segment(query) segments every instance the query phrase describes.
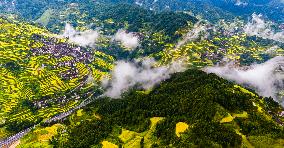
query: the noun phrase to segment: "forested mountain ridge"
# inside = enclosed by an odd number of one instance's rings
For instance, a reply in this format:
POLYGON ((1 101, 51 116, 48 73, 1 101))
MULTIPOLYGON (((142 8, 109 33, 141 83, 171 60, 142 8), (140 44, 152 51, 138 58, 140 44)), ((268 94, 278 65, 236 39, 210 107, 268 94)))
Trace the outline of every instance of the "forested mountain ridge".
POLYGON ((44 135, 54 135, 50 144, 54 144, 57 147, 106 147, 111 146, 116 147, 120 146, 127 147, 193 147, 197 146, 212 147, 236 147, 283 146, 284 131, 282 126, 283 118, 280 114, 284 109, 271 99, 273 98, 264 98, 242 87, 227 81, 212 74, 208 74, 198 70, 188 70, 184 72, 175 74, 169 79, 159 85, 152 90, 147 92, 134 90, 127 93, 120 99, 101 98, 71 116, 60 125, 52 126, 58 132, 52 132, 46 128, 42 127, 35 131, 27 135, 21 140, 23 145, 39 145, 48 143, 39 143, 44 135))
POLYGON ((284 5, 283 1, 279 0, 126 0, 98 0, 101 2, 124 3, 128 3, 136 5, 149 9, 157 11, 189 11, 195 15, 199 15, 205 19, 213 22, 222 19, 230 20, 236 17, 239 17, 243 19, 247 19, 252 13, 262 14, 268 18, 276 22, 281 23, 283 20, 283 11, 284 5))
POLYGON ((80 0, 82 1, 74 0, 45 0, 41 1, 33 0, 15 0, 11 1, 9 0, 5 0, 0 3, 0 12, 9 13, 13 13, 18 14, 24 18, 30 20, 35 20, 39 18, 46 10, 51 9, 59 9, 69 4, 84 3, 88 5, 97 4, 129 4, 138 6, 155 11, 185 11, 193 13, 196 17, 198 15, 209 21, 215 22, 220 19, 224 19, 229 20, 239 17, 243 19, 247 19, 252 13, 262 14, 269 19, 279 23, 282 23, 284 4, 282 0, 126 0, 98 0, 94 1, 88 0, 80 0))

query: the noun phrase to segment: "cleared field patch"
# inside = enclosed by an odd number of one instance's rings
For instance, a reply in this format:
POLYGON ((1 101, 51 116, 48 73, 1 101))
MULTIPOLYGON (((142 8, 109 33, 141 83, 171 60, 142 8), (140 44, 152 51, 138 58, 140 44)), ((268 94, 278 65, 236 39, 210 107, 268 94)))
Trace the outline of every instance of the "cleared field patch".
POLYGON ((50 127, 42 128, 44 127, 39 127, 22 138, 21 141, 20 145, 17 147, 52 147, 52 145, 50 145, 49 140, 51 140, 52 136, 56 135, 57 133, 57 129, 62 128, 63 128, 63 125, 59 124, 55 124, 50 127))
POLYGON ((232 114, 232 115, 228 113, 228 116, 223 118, 220 122, 221 123, 226 123, 231 122, 236 118, 248 118, 248 113, 244 111, 243 112, 242 114, 232 114))
POLYGON ((139 135, 139 133, 138 133, 124 129, 122 129, 122 132, 120 136, 119 137, 122 141, 122 142, 126 143, 132 139, 139 135))
POLYGON ((103 141, 102 144, 103 146, 101 147, 106 148, 118 148, 118 146, 112 143, 107 141, 103 141))
POLYGON ((235 119, 234 118, 231 114, 228 114, 228 116, 224 118, 220 121, 220 123, 224 123, 231 122, 235 119))
POLYGON ((189 127, 189 125, 187 123, 183 122, 178 122, 176 125, 176 129, 175 134, 176 132, 177 137, 180 137, 182 133, 184 133, 189 127))
POLYGON ((133 131, 125 130, 127 129, 122 129, 122 133, 119 136, 120 140, 123 142, 123 146, 126 147, 141 147, 141 144, 143 144, 143 147, 148 148, 150 148, 154 143, 158 141, 158 139, 152 134, 155 132, 157 124, 165 118, 163 117, 152 117, 151 119, 150 117, 151 124, 149 128, 150 129, 144 132, 140 133, 138 133, 133 131), (144 141, 141 141, 142 140, 144 141))

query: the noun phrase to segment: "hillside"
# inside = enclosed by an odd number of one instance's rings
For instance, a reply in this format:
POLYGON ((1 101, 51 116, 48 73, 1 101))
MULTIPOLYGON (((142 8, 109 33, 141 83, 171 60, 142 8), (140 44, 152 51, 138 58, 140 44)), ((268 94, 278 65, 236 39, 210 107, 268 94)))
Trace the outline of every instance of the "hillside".
POLYGON ((0 1, 0 147, 102 147, 106 148, 135 147, 284 147, 284 111, 283 107, 284 93, 283 75, 284 35, 282 20, 284 4, 279 0, 139 0, 14 0, 0 1))
POLYGON ((197 146, 206 147, 238 147, 283 146, 284 134, 282 125, 283 119, 279 114, 284 110, 271 98, 264 98, 242 87, 227 81, 212 74, 207 74, 198 70, 189 70, 182 73, 175 74, 170 78, 152 90, 147 92, 134 90, 126 94, 120 99, 101 98, 69 117, 58 125, 49 127, 41 127, 24 137, 21 141, 21 145, 54 145, 60 147, 94 147, 101 146, 106 147, 110 146, 115 147, 119 146, 130 147, 165 147, 169 146, 178 147, 193 147, 197 146), (58 132, 50 132, 52 128, 58 132), (47 139, 40 138, 45 137, 49 135, 47 139), (47 141, 49 139, 51 143, 47 141))
MULTIPOLYGON (((250 36, 243 32, 237 32, 237 30, 243 30, 241 24, 247 22, 236 22, 219 22, 215 24, 206 23, 186 13, 180 12, 164 11, 158 12, 145 9, 142 7, 125 4, 114 4, 99 2, 95 3, 91 1, 86 0, 81 2, 73 1, 66 1, 60 4, 64 6, 59 8, 55 6, 56 1, 44 1, 45 7, 41 8, 42 13, 35 13, 28 7, 23 7, 27 10, 18 14, 28 20, 32 20, 41 25, 45 26, 49 31, 62 34, 62 33, 67 22, 71 24, 77 31, 95 30, 99 28, 99 32, 101 36, 100 42, 96 42, 96 49, 113 56, 117 59, 134 59, 143 56, 149 56, 159 60, 164 64, 175 59, 182 58, 188 58, 188 63, 196 67, 200 67, 208 65, 213 65, 225 58, 232 60, 238 60, 241 65, 249 65, 254 62, 261 63, 273 57, 278 56, 283 54, 283 44, 272 40, 264 40, 260 38, 250 36), (118 43, 112 41, 116 33, 121 29, 134 34, 139 40, 139 46, 134 49, 130 50, 118 43), (268 49, 276 45, 279 47, 272 55, 265 52, 268 49), (191 31, 196 37, 189 40, 182 41, 189 35, 191 31), (24 16, 20 14, 30 15, 24 16), (233 27, 237 27, 236 31, 233 27), (184 43, 177 47, 182 42, 184 43), (35 19, 28 19, 31 17, 35 19)), ((219 12, 207 12, 211 14, 206 16, 226 15, 219 12)), ((200 2, 192 1, 196 6, 200 7, 200 2)), ((215 4, 218 2, 207 2, 204 3, 215 4)), ((34 2, 30 1, 26 1, 27 5, 34 2)), ((201 10, 209 11, 210 8, 205 8, 201 10)), ((186 6, 181 4, 176 6, 186 6)), ((164 1, 157 1, 161 3, 164 1)), ((193 10, 191 7, 189 10, 193 10)))
POLYGON ((26 23, 8 20, 4 18, 0 18, 0 69, 0 80, 1 84, 0 88, 0 124, 1 130, 0 135, 0 139, 4 138, 13 133, 20 131, 45 119, 53 116, 59 113, 67 111, 95 92, 97 91, 97 84, 107 73, 112 67, 114 59, 110 56, 90 48, 84 48, 73 44, 67 43, 66 39, 57 37, 46 30, 26 23))
MULTIPOLYGON (((91 29, 94 30, 99 29, 101 35, 105 35, 104 36, 100 43, 96 43, 97 49, 107 53, 116 57, 116 59, 120 59, 133 58, 161 51, 166 43, 175 43, 183 35, 179 31, 185 28, 189 28, 198 21, 196 18, 188 14, 183 13, 165 12, 154 12, 137 6, 133 6, 126 4, 120 4, 116 5, 114 4, 96 3, 87 0, 85 1, 73 3, 69 2, 64 3, 62 7, 57 7, 50 3, 46 3, 46 7, 42 8, 40 13, 34 13, 32 9, 28 9, 30 7, 23 7, 27 9, 24 12, 16 13, 20 18, 37 23, 46 27, 50 31, 54 33, 61 34, 63 33, 66 23, 71 24, 77 31, 83 31, 91 29), (118 44, 112 42, 109 36, 113 36, 119 29, 127 30, 128 32, 132 32, 139 37, 140 46, 132 51, 127 51, 126 48, 118 44)), ((29 5, 30 1, 26 1, 27 5, 29 5)))
POLYGON ((278 23, 282 23, 284 14, 283 11, 284 5, 283 1, 279 0, 98 0, 99 2, 124 3, 128 3, 146 8, 151 10, 158 11, 187 11, 197 16, 197 15, 203 18, 212 22, 216 22, 220 19, 231 20, 235 18, 235 17, 239 17, 243 19, 247 19, 252 13, 262 14, 268 18, 278 23))

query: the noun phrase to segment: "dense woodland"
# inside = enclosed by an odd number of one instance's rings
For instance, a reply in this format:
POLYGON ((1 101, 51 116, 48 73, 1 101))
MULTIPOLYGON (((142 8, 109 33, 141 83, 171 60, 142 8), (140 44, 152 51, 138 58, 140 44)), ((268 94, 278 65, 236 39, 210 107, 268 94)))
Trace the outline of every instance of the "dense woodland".
POLYGON ((239 147, 244 146, 244 141, 248 138, 248 143, 252 145, 261 143, 265 145, 265 139, 275 139, 271 144, 279 145, 276 139, 284 139, 284 133, 283 128, 275 120, 282 120, 282 117, 277 116, 277 112, 282 111, 282 108, 270 98, 263 98, 245 89, 212 74, 207 74, 198 70, 189 70, 185 72, 176 74, 155 88, 148 94, 141 91, 134 90, 127 93, 120 99, 114 99, 102 98, 96 101, 84 109, 85 115, 79 117, 73 116, 64 122, 67 129, 66 133, 54 137, 51 142, 57 146, 84 147, 91 145, 98 145, 105 139, 112 139, 116 145, 123 145, 123 142, 117 139, 116 135, 122 134, 121 128, 140 133, 149 130, 150 122, 150 117, 164 117, 165 119, 159 122, 153 134, 158 140, 157 142, 153 137, 153 146, 160 146, 189 147, 193 146, 212 147, 239 147), (180 137, 175 136, 175 127, 178 122, 186 122, 191 127, 180 137), (240 114, 244 112, 248 114, 246 117, 236 116, 234 120, 223 123, 219 121, 229 115, 240 114), (101 117, 96 119, 90 119, 94 113, 101 117), (95 135, 96 138, 87 135, 95 135), (257 110, 260 107, 262 111, 257 110), (243 138, 240 134, 245 135, 243 138), (257 106, 253 106, 254 102, 257 106), (74 126, 76 122, 79 124, 74 126))
POLYGON ((150 9, 157 11, 188 11, 203 18, 212 22, 216 22, 220 19, 225 19, 230 20, 235 18, 235 16, 245 19, 251 15, 252 13, 263 14, 270 19, 276 22, 281 23, 283 20, 283 12, 281 12, 284 8, 283 4, 281 0, 244 0, 240 1, 232 0, 160 0, 156 1, 152 0, 143 0, 138 2, 134 0, 98 0, 101 2, 124 3, 128 3, 133 4, 140 5, 145 8, 150 9))

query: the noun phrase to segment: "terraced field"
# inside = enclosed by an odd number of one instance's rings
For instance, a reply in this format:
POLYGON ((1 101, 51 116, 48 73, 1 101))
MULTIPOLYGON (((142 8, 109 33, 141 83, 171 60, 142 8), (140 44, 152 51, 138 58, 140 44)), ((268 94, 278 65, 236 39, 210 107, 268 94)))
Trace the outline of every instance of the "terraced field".
POLYGON ((4 138, 13 133, 21 130, 24 128, 39 122, 46 118, 51 117, 59 113, 67 111, 75 106, 88 96, 89 92, 93 93, 97 91, 96 83, 102 79, 112 67, 115 58, 93 49, 81 47, 68 43, 66 39, 57 37, 46 30, 29 24, 10 20, 4 18, 0 18, 0 84, 0 125, 1 129, 4 133, 1 132, 0 139, 4 138))
POLYGON ((205 66, 212 66, 220 62, 224 61, 228 62, 232 61, 237 65, 250 65, 253 63, 262 63, 267 60, 273 57, 278 56, 284 56, 283 48, 278 47, 271 53, 267 52, 269 48, 273 48, 273 46, 269 44, 265 45, 261 45, 258 41, 250 40, 246 34, 236 34, 231 36, 214 35, 210 38, 196 41, 191 41, 187 42, 181 46, 177 47, 173 44, 167 44, 165 49, 154 56, 161 57, 161 63, 163 64, 180 59, 186 59, 188 64, 194 67, 201 68, 205 66))

